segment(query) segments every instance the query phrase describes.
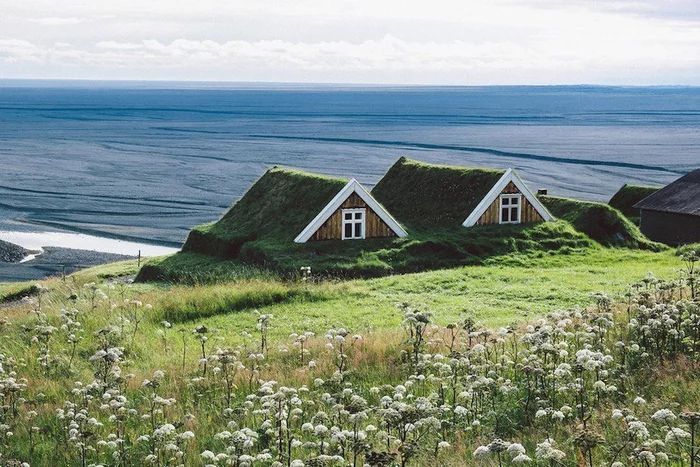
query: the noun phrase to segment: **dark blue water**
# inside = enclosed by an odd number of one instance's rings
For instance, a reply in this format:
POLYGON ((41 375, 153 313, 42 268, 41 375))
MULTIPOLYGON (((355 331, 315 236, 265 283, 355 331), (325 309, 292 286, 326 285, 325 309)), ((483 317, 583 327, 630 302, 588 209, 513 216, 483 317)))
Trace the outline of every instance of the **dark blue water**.
POLYGON ((156 241, 181 242, 191 226, 215 219, 269 166, 282 165, 357 179, 371 186, 400 155, 430 162, 517 169, 532 188, 546 187, 553 194, 606 201, 624 183, 663 185, 700 165, 700 88, 517 87, 437 88, 379 88, 315 86, 210 87, 194 85, 181 89, 168 89, 168 85, 70 83, 66 85, 43 83, 39 86, 0 81, 0 230, 56 227, 156 241))

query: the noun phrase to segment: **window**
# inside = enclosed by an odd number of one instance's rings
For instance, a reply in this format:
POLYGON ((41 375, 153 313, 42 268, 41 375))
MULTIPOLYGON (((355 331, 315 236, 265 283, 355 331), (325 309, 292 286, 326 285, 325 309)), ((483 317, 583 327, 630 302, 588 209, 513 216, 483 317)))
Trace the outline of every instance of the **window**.
POLYGON ((343 231, 342 240, 351 239, 365 239, 365 208, 361 209, 346 209, 342 210, 343 226, 342 224, 343 231))
POLYGON ((500 224, 520 223, 521 215, 520 216, 521 208, 521 194, 505 194, 500 196, 500 224))

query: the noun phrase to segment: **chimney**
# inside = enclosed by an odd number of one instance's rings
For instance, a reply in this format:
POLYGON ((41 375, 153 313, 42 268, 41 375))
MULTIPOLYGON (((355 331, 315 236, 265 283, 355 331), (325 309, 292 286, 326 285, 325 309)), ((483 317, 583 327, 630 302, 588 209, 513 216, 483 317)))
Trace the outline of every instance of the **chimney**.
POLYGON ((546 195, 548 194, 548 190, 545 188, 539 188, 537 191, 537 195, 546 195))

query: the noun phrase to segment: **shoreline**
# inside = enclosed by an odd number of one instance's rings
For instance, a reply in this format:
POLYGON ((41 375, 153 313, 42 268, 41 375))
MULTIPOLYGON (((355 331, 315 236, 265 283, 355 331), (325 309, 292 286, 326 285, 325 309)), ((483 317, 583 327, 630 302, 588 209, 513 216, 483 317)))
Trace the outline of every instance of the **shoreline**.
POLYGON ((0 230, 0 240, 11 243, 31 251, 42 251, 47 247, 53 247, 116 254, 137 257, 140 250, 142 257, 157 256, 178 252, 179 248, 168 247, 159 245, 122 240, 79 233, 51 231, 20 231, 0 230))
POLYGON ((145 243, 140 243, 69 232, 37 232, 1 230, 0 235, 1 240, 24 250, 25 255, 19 262, 0 262, 0 282, 18 282, 41 279, 65 273, 70 273, 93 266, 112 262, 137 258, 140 254, 141 258, 145 258, 176 253, 180 249, 145 243))

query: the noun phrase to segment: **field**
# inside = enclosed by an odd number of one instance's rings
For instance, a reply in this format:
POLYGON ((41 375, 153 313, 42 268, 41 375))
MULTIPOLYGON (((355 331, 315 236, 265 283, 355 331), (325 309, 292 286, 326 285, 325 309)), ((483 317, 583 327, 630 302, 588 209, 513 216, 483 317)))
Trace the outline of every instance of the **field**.
POLYGON ((649 465, 651 455, 657 464, 688 465, 695 452, 687 436, 696 436, 695 416, 699 394, 697 358, 700 340, 697 306, 687 301, 672 306, 680 297, 689 298, 688 268, 695 263, 682 261, 674 252, 595 248, 568 254, 538 253, 493 257, 481 265, 364 280, 329 280, 304 272, 283 280, 264 270, 243 266, 229 282, 181 284, 163 283, 131 283, 123 279, 138 272, 133 261, 89 269, 62 280, 53 279, 37 284, 1 284, 0 400, 0 450, 5 466, 24 461, 32 465, 329 465, 507 465, 525 462, 535 465, 649 465), (576 366, 583 352, 588 356, 581 370, 576 366))

